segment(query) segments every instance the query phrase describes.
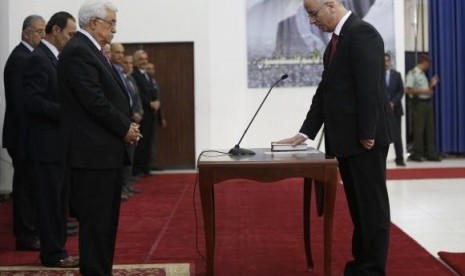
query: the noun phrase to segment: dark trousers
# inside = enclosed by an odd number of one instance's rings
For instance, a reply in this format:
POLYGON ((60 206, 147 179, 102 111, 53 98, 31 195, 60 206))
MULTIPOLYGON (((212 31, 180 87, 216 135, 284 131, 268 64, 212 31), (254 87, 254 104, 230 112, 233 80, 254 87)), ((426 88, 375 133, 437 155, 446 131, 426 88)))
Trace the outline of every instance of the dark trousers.
POLYGON ((32 172, 35 182, 35 192, 37 196, 37 204, 38 220, 39 236, 41 244, 40 257, 43 265, 53 265, 58 261, 68 256, 65 247, 67 238, 66 231, 66 227, 68 204, 68 198, 69 192, 68 185, 65 185, 64 178, 64 170, 63 165, 43 162, 31 162, 32 172))
POLYGON ((417 99, 413 104, 413 154, 419 156, 428 157, 436 156, 435 137, 434 122, 434 118, 433 107, 430 100, 423 100, 417 99))
POLYGON ((122 176, 122 168, 118 169, 98 170, 71 168, 69 172, 70 188, 70 201, 79 222, 79 241, 80 263, 80 273, 85 276, 112 275, 112 269, 115 245, 119 216, 121 198, 122 176))
POLYGON ((130 162, 130 164, 124 167, 123 172, 123 188, 127 188, 131 186, 134 182, 135 178, 133 174, 134 155, 135 151, 135 145, 131 144, 133 145, 128 145, 127 151, 129 156, 130 162))
POLYGON ((140 124, 140 131, 143 137, 136 145, 134 156, 133 171, 133 175, 148 174, 150 170, 151 151, 152 141, 155 129, 154 122, 155 116, 152 110, 144 110, 144 115, 142 120, 140 124))
POLYGON ((346 196, 354 228, 352 238, 352 253, 354 260, 347 263, 344 271, 344 275, 366 275, 368 276, 385 275, 386 262, 389 244, 390 220, 390 213, 389 202, 386 184, 386 162, 388 146, 382 148, 370 150, 362 154, 345 158, 338 158, 340 172, 343 182, 346 196))
POLYGON ((402 143, 401 124, 401 120, 402 116, 401 115, 399 116, 395 116, 395 123, 398 129, 398 133, 397 137, 395 137, 394 141, 394 145, 396 157, 395 161, 403 161, 403 147, 402 143))
POLYGON ((15 151, 8 149, 8 153, 12 159, 14 171, 13 176, 12 190, 13 190, 12 196, 13 202, 13 231, 17 242, 25 243, 29 244, 38 239, 37 221, 36 200, 33 189, 33 180, 30 175, 28 166, 26 160, 20 156, 15 151))

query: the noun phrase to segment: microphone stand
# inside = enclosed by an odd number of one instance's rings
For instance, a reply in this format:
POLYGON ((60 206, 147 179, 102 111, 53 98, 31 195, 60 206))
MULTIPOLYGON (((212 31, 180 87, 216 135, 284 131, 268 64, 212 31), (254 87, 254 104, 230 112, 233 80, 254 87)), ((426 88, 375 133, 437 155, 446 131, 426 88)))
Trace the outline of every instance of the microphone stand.
POLYGON ((274 87, 283 80, 287 78, 289 76, 286 74, 282 76, 281 77, 281 78, 273 84, 262 101, 259 107, 252 118, 244 132, 241 137, 239 141, 234 147, 230 149, 229 154, 234 156, 243 155, 255 155, 255 152, 251 150, 242 148, 239 146, 241 142, 248 130, 267 98, 274 87))

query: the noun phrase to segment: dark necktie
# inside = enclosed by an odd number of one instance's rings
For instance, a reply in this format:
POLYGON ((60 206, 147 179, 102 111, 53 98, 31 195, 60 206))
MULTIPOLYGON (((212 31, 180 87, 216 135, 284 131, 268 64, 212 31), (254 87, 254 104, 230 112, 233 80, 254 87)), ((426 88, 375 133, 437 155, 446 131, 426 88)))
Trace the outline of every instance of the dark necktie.
POLYGON ((123 83, 123 84, 125 87, 125 92, 126 92, 129 99, 130 108, 131 107, 133 106, 133 94, 131 90, 130 91, 131 87, 129 86, 129 82, 123 72, 124 71, 122 71, 115 67, 113 67, 116 72, 120 78, 123 83))
POLYGON ((129 100, 130 106, 132 109, 134 102, 134 88, 127 79, 127 78, 124 74, 123 77, 123 82, 127 89, 129 100))
POLYGON ((338 41, 338 37, 334 32, 332 36, 330 43, 331 41, 331 48, 330 53, 329 62, 330 64, 332 60, 336 50, 338 41))

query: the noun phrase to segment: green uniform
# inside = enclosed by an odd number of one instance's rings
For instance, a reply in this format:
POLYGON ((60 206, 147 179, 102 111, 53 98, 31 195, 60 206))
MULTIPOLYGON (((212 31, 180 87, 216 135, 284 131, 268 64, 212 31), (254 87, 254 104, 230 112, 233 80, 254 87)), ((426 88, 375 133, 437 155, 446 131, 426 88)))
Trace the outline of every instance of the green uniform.
MULTIPOLYGON (((431 96, 427 95, 418 95, 413 98, 413 143, 413 157, 419 158, 436 159, 437 155, 435 145, 434 116, 431 96)), ((409 71, 406 77, 406 88, 423 89, 429 89, 429 83, 424 72, 417 67, 409 71)))

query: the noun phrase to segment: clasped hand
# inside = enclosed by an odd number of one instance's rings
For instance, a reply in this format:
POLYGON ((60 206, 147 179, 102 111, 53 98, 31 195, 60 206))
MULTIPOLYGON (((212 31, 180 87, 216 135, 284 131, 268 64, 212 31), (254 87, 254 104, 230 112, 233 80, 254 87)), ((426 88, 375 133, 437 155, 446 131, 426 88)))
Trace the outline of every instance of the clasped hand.
POLYGON ((124 141, 128 144, 133 144, 138 142, 142 137, 139 128, 140 125, 135 123, 131 123, 130 127, 124 139, 124 141))
POLYGON ((151 109, 154 111, 158 111, 161 105, 160 101, 158 100, 154 100, 156 101, 151 101, 150 104, 151 109))

